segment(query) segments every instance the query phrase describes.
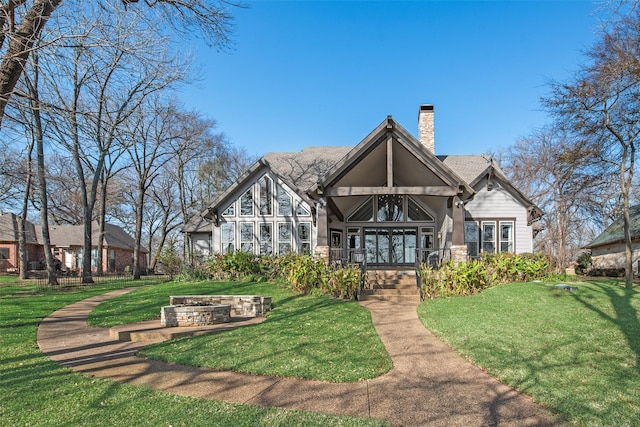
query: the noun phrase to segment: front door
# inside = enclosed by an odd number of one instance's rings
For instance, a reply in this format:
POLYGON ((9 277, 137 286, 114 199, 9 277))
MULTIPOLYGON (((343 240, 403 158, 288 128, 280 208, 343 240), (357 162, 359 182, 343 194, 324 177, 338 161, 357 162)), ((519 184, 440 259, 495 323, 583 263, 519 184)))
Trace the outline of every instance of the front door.
POLYGON ((376 228, 364 228, 364 244, 368 265, 394 266, 409 265, 415 264, 416 251, 417 245, 417 228, 392 228, 376 227, 376 228))

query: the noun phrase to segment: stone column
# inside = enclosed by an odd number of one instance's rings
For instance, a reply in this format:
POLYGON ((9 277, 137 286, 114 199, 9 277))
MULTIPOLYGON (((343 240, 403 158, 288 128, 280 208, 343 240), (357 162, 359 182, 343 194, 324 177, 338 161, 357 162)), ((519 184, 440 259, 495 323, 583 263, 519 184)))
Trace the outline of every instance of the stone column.
POLYGON ((454 262, 462 262, 467 260, 467 248, 464 239, 464 204, 458 196, 453 197, 452 210, 453 223, 452 236, 451 257, 454 262))

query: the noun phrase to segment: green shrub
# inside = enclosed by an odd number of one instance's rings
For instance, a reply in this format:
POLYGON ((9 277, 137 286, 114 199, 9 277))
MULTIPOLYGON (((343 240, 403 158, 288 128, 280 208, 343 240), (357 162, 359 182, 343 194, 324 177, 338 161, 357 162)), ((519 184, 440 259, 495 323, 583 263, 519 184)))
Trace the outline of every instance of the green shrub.
POLYGON ((247 252, 239 251, 235 251, 225 254, 216 254, 210 258, 207 264, 207 269, 212 276, 219 279, 228 278, 237 279, 243 277, 247 277, 260 275, 261 271, 261 267, 260 258, 247 252))
POLYGON ((458 263, 448 262, 436 270, 429 265, 421 264, 418 273, 421 279, 422 294, 424 299, 432 299, 440 297, 472 295, 497 284, 520 281, 528 281, 543 277, 548 271, 549 263, 545 256, 540 254, 483 253, 480 258, 458 263))
POLYGON ((358 266, 352 265, 348 265, 333 269, 329 269, 328 279, 322 282, 324 286, 323 292, 333 297, 351 300, 355 299, 362 280, 362 271, 358 266))
POLYGON ((286 268, 287 280, 290 287, 295 291, 301 293, 309 293, 313 288, 322 289, 324 286, 323 282, 327 280, 327 267, 323 260, 315 258, 310 255, 299 255, 292 259, 287 263, 286 268))

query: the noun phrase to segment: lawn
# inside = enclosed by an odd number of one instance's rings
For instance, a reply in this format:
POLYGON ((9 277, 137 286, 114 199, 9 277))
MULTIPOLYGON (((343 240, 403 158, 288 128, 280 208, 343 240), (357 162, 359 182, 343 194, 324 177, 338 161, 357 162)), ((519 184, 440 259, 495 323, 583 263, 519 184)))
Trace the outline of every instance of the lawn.
POLYGON ((350 382, 378 377, 393 368, 391 361, 372 324, 369 311, 357 303, 324 297, 302 296, 269 283, 214 282, 189 285, 186 290, 184 284, 172 283, 138 290, 103 303, 94 310, 89 323, 96 326, 108 326, 159 317, 159 306, 168 305, 169 295, 202 294, 225 295, 234 294, 257 295, 268 295, 272 297, 272 311, 268 313, 266 321, 260 324, 214 335, 178 339, 146 347, 140 352, 143 356, 180 364, 274 376, 303 378, 335 382, 350 382))
MULTIPOLYGON (((39 351, 36 342, 36 330, 41 319, 59 308, 79 300, 117 288, 138 283, 97 284, 89 288, 65 290, 38 290, 33 283, 22 284, 13 278, 1 277, 0 282, 0 388, 2 395, 0 402, 0 425, 12 426, 169 426, 213 425, 220 426, 287 426, 291 425, 340 426, 367 426, 384 425, 381 421, 237 404, 178 396, 139 387, 125 385, 76 373, 50 360, 39 351)), ((185 294, 190 288, 186 285, 182 285, 185 294)), ((156 285, 151 289, 160 288, 167 285, 156 285)))
POLYGON ((586 282, 571 283, 579 289, 573 292, 558 289, 550 284, 538 283, 523 283, 498 286, 471 297, 424 301, 419 308, 419 314, 425 326, 462 354, 502 381, 528 395, 576 425, 593 426, 611 425, 620 426, 637 426, 640 419, 640 293, 637 288, 627 291, 621 282, 603 279, 586 282))

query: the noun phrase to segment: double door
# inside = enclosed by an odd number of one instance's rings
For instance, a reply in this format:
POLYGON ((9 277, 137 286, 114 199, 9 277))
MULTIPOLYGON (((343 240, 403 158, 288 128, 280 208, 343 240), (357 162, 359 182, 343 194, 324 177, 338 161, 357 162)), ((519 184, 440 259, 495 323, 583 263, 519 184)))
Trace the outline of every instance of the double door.
POLYGON ((368 265, 395 266, 410 265, 414 265, 416 261, 416 252, 418 239, 417 232, 417 228, 392 228, 376 227, 374 228, 364 228, 364 247, 368 265))

